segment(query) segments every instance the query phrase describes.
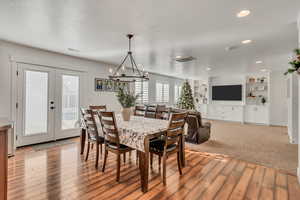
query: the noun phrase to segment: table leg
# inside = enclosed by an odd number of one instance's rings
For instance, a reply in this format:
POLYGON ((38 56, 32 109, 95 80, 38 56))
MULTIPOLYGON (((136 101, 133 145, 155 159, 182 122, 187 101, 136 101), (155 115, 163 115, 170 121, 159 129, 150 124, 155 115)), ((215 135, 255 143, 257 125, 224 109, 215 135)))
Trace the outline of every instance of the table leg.
POLYGON ((185 137, 183 136, 181 140, 181 146, 180 144, 181 147, 181 151, 180 149, 181 155, 181 166, 184 167, 185 167, 185 137))
POLYGON ((84 152, 85 145, 86 139, 86 130, 85 129, 81 129, 80 143, 81 145, 80 154, 83 154, 84 152))
POLYGON ((145 152, 143 152, 139 151, 139 164, 141 179, 141 188, 142 192, 146 193, 148 190, 149 166, 149 139, 145 139, 144 145, 145 147, 145 152))

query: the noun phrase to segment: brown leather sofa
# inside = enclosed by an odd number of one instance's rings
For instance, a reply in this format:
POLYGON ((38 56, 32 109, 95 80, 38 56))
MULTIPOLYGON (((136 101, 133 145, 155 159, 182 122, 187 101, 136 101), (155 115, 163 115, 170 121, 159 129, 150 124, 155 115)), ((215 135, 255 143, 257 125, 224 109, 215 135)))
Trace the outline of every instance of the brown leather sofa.
POLYGON ((211 128, 211 124, 212 123, 208 122, 203 123, 202 120, 201 115, 198 111, 197 113, 189 114, 188 115, 187 119, 188 129, 186 137, 186 141, 191 143, 200 144, 209 140, 210 138, 211 128))

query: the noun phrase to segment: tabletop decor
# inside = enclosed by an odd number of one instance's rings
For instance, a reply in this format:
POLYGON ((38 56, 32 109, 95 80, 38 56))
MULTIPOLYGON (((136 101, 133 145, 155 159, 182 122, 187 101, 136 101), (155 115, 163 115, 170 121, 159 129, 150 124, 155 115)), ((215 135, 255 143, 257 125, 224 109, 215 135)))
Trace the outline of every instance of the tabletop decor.
POLYGON ((291 65, 291 68, 290 68, 283 74, 286 75, 290 73, 294 73, 296 70, 299 75, 300 73, 300 49, 296 49, 294 50, 295 56, 291 62, 288 63, 291 65))
POLYGON ((120 103, 122 107, 122 109, 121 113, 124 121, 129 121, 130 119, 132 109, 131 109, 134 105, 135 107, 135 103, 138 97, 138 95, 133 95, 135 94, 130 93, 130 91, 125 89, 121 87, 120 89, 119 87, 117 94, 116 93, 117 98, 120 103))

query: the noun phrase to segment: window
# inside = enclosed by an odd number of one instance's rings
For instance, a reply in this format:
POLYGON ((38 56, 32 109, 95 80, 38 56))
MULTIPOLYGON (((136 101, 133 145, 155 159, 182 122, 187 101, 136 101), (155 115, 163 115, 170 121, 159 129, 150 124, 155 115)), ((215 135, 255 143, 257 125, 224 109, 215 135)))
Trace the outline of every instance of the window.
POLYGON ((135 82, 135 94, 139 96, 138 97, 137 102, 142 103, 140 104, 148 103, 148 82, 135 82))
POLYGON ((169 101, 169 84, 160 83, 156 83, 156 102, 161 103, 168 103, 169 101))
POLYGON ((174 88, 174 103, 177 103, 178 99, 179 100, 181 93, 181 89, 182 87, 178 85, 175 85, 174 88))

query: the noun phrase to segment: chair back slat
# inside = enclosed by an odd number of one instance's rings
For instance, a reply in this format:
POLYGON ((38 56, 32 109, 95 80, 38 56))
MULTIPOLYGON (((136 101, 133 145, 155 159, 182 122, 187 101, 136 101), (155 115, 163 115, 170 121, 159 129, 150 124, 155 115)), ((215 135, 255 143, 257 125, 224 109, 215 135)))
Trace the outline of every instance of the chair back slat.
POLYGON ((102 122, 107 125, 110 126, 114 126, 114 122, 110 120, 102 119, 102 122))
POLYGON ((118 147, 120 146, 118 130, 116 123, 115 115, 114 112, 112 112, 100 111, 99 114, 100 121, 105 137, 105 142, 111 143, 117 145, 118 147))
POLYGON ((106 111, 107 109, 106 105, 90 105, 89 108, 90 109, 94 111, 106 111))
POLYGON ((169 129, 176 129, 182 127, 185 123, 185 121, 181 120, 183 121, 174 121, 170 124, 169 129))
POLYGON ((167 148, 168 145, 174 144, 178 145, 180 140, 182 139, 184 131, 184 127, 186 119, 187 113, 172 113, 170 117, 168 131, 167 129, 165 140, 166 140, 165 144, 165 148, 167 148))

